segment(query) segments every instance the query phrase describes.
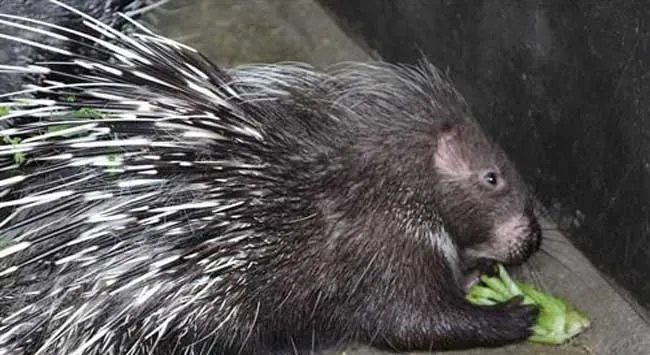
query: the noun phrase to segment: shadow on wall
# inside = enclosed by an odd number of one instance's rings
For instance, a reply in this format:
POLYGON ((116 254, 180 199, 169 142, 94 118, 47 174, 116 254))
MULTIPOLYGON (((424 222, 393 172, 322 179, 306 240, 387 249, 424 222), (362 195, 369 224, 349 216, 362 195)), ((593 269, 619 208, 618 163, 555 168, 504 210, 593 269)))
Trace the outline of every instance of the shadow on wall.
POLYGON ((595 265, 630 291, 646 307, 650 307, 650 188, 650 119, 646 119, 650 109, 650 6, 645 2, 607 1, 544 2, 537 0, 516 1, 422 0, 397 1, 393 0, 318 0, 345 29, 388 61, 415 62, 423 52, 440 69, 447 69, 471 104, 477 117, 510 154, 530 184, 536 189, 538 197, 554 214, 560 225, 595 265))

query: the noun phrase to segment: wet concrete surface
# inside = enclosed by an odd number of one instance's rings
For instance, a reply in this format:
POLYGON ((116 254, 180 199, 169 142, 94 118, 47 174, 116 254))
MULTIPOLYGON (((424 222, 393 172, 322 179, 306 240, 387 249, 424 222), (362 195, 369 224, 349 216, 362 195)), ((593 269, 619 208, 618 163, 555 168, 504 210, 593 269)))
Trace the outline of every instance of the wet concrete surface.
MULTIPOLYGON (((368 53, 342 32, 320 7, 310 0, 252 0, 248 1, 226 0, 173 0, 154 12, 148 17, 149 25, 159 33, 179 40, 198 49, 218 64, 227 65, 256 62, 305 61, 317 66, 324 66, 340 61, 358 60, 363 61, 378 57, 368 53)), ((591 266, 585 257, 578 251, 551 225, 547 227, 545 249, 549 253, 540 253, 529 262, 529 270, 534 270, 535 282, 551 292, 562 296, 585 311, 592 321, 592 328, 569 343, 558 347, 528 343, 495 349, 476 349, 471 351, 447 352, 451 354, 603 354, 637 355, 650 354, 650 327, 633 300, 625 297, 591 266)), ((363 348, 346 351, 346 355, 378 355, 383 353, 370 349, 363 348)))

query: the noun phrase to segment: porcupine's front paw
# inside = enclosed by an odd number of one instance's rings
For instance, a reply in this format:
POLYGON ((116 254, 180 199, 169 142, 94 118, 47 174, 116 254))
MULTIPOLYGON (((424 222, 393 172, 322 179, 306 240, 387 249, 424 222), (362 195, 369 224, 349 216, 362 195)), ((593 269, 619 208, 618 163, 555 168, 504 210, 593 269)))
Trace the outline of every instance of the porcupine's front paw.
POLYGON ((538 307, 534 305, 524 305, 522 296, 516 296, 506 303, 492 306, 482 306, 484 315, 482 329, 476 329, 484 334, 484 346, 499 346, 524 341, 533 334, 533 327, 536 321, 539 311, 538 307))

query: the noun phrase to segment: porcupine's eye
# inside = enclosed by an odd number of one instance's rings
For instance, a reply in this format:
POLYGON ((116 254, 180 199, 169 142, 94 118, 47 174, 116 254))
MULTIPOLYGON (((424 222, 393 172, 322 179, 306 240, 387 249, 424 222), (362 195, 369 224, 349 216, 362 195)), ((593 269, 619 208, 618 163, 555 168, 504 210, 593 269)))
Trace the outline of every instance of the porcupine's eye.
POLYGON ((483 174, 482 178, 483 182, 488 188, 493 189, 498 189, 502 184, 501 178, 498 174, 497 172, 492 171, 488 171, 483 174))
POLYGON ((489 184, 493 186, 497 186, 498 180, 497 182, 497 177, 496 173, 492 172, 488 172, 485 176, 485 181, 489 184))

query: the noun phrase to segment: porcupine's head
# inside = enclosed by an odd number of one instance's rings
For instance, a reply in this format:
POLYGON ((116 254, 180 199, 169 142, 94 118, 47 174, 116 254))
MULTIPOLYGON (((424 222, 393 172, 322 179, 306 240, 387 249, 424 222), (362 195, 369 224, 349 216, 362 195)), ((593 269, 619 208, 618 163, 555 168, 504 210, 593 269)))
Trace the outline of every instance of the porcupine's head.
POLYGON ((438 178, 439 207, 450 231, 454 236, 469 265, 480 259, 487 259, 507 264, 520 264, 539 249, 541 241, 541 229, 533 210, 533 199, 517 171, 501 148, 491 141, 475 123, 445 126, 438 138, 434 157, 438 178))
POLYGON ((462 97, 439 71, 428 63, 424 62, 419 66, 407 68, 388 65, 371 66, 359 65, 344 69, 338 77, 338 82, 345 82, 345 90, 337 100, 350 113, 350 117, 372 117, 379 128, 376 157, 390 156, 391 166, 383 171, 380 175, 401 174, 398 179, 403 186, 399 191, 420 196, 411 205, 410 210, 432 208, 437 211, 466 265, 470 267, 481 259, 515 265, 523 262, 539 249, 541 241, 541 230, 533 209, 533 197, 515 167, 506 154, 481 128, 462 97))

